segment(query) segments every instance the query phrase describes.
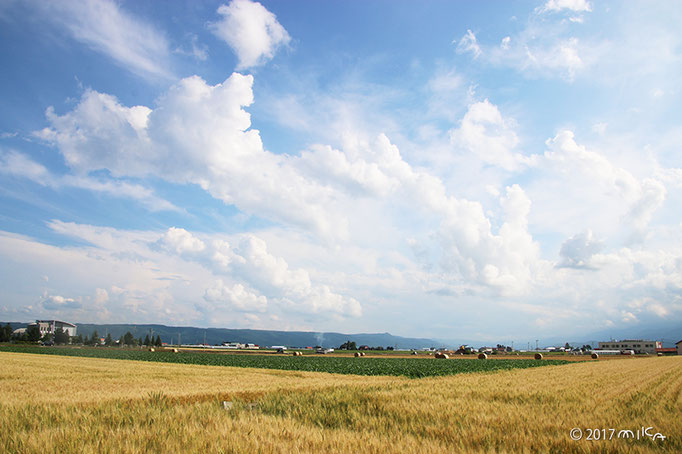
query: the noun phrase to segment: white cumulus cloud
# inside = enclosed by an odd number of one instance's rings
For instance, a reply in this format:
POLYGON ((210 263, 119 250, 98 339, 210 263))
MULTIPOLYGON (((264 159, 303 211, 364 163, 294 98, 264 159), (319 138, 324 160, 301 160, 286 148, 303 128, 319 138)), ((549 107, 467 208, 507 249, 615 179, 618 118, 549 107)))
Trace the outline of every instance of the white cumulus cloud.
POLYGON ((587 269, 591 268, 591 260, 592 256, 602 251, 604 243, 595 238, 591 230, 587 230, 586 232, 580 233, 566 240, 561 246, 560 255, 562 259, 559 266, 574 268, 582 268, 587 269))
POLYGON ((154 110, 143 106, 125 107, 112 96, 89 90, 85 92, 80 102, 72 111, 60 116, 48 109, 47 116, 51 126, 35 133, 37 136, 59 148, 67 163, 75 172, 84 173, 105 169, 117 177, 136 177, 155 176, 172 182, 197 184, 217 198, 248 213, 309 228, 328 236, 343 236, 346 226, 344 218, 333 210, 333 194, 326 186, 307 179, 291 164, 286 155, 274 154, 264 149, 259 132, 251 127, 250 114, 243 109, 253 102, 253 77, 235 73, 222 83, 211 86, 198 76, 185 78, 160 97, 154 110))
POLYGON ((248 0, 234 0, 228 4, 220 6, 217 11, 223 18, 218 22, 212 23, 210 26, 214 33, 231 47, 237 55, 239 61, 237 69, 244 69, 261 65, 273 58, 278 48, 289 43, 291 38, 282 25, 277 21, 276 16, 265 8, 262 4, 248 0))
POLYGON ((510 120, 503 118, 498 108, 487 100, 471 104, 461 122, 459 128, 453 129, 449 132, 451 143, 457 147, 468 151, 478 156, 483 163, 498 166, 506 170, 512 171, 517 170, 529 161, 525 156, 512 152, 519 142, 510 120))
POLYGON ((234 309, 242 311, 249 311, 264 312, 267 307, 267 297, 249 291, 241 284, 236 284, 232 286, 225 285, 221 279, 218 279, 209 287, 205 290, 204 298, 207 302, 223 304, 226 307, 215 306, 212 310, 234 309))

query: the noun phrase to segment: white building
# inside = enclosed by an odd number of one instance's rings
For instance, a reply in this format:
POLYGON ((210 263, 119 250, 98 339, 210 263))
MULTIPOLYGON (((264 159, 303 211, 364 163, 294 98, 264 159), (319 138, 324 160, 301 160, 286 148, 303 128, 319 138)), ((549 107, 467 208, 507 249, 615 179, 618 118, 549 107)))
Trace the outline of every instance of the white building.
POLYGON ((28 326, 37 325, 40 331, 41 337, 46 334, 50 334, 54 335, 56 331, 60 328, 66 333, 70 336, 75 336, 77 327, 73 324, 66 322, 55 320, 36 320, 36 322, 28 326))
POLYGON ((599 342, 599 350, 632 350, 637 354, 656 354, 656 348, 662 348, 662 343, 658 341, 644 340, 626 340, 616 341, 599 342))
POLYGON ((245 348, 245 345, 241 343, 235 342, 225 342, 222 344, 225 348, 232 349, 241 349, 245 348))

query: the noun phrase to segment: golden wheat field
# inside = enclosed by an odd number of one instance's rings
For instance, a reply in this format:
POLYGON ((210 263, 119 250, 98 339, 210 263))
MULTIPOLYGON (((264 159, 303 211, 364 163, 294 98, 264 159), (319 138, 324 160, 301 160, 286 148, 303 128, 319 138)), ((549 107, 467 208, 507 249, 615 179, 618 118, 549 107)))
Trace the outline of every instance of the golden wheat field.
POLYGON ((105 359, 61 357, 0 352, 0 451, 9 453, 154 452, 292 453, 297 452, 397 453, 410 452, 682 452, 682 357, 641 358, 618 361, 596 361, 538 368, 418 379, 356 376, 192 365, 151 363, 105 359), (667 438, 663 440, 646 437, 623 439, 617 435, 622 430, 641 431, 642 426, 667 438), (612 439, 586 440, 589 434, 596 438, 595 428, 612 439), (580 429, 584 438, 576 441, 569 436, 572 429, 580 429), (225 408, 223 401, 232 402, 231 408, 225 408))

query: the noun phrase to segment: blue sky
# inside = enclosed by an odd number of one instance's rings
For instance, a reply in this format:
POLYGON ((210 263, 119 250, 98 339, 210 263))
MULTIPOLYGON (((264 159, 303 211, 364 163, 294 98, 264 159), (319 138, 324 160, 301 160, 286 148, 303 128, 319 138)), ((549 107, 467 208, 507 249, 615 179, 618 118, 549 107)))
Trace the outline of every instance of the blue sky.
POLYGON ((571 338, 609 329, 639 331, 682 321, 682 167, 681 159, 682 13, 674 2, 592 2, 584 0, 549 0, 545 2, 250 2, 7 1, 0 4, 0 267, 0 319, 59 318, 78 322, 135 323, 351 332, 391 332, 399 335, 509 342, 555 336, 571 338))

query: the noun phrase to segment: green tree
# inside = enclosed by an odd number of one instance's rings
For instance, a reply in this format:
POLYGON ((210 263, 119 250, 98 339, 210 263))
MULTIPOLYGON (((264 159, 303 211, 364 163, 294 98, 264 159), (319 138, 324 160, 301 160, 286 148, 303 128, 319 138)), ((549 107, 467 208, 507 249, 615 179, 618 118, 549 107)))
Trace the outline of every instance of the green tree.
POLYGON ((93 331, 93 332, 89 341, 88 344, 91 345, 95 346, 99 344, 99 335, 97 331, 98 330, 93 331))
POLYGON ((142 337, 140 337, 135 344, 136 345, 144 345, 143 342, 143 341, 142 337))
POLYGON ((151 344, 150 338, 148 334, 147 334, 144 340, 144 341, 143 345, 148 346, 151 344))
POLYGON ((9 342, 11 339, 13 332, 11 325, 8 323, 1 329, 0 330, 0 342, 9 342))
POLYGON ((344 350, 357 350, 356 342, 347 340, 348 341, 340 346, 339 349, 344 350))
POLYGON ((126 345, 130 346, 134 345, 134 339, 132 334, 128 331, 129 332, 126 332, 122 339, 123 339, 122 345, 126 345))
POLYGON ((114 341, 110 333, 108 333, 106 338, 105 340, 105 344, 108 346, 112 346, 114 343, 114 341))
POLYGON ((83 336, 80 334, 77 335, 72 337, 71 342, 74 344, 82 344, 84 343, 83 336))
POLYGON ((66 332, 60 327, 55 331, 54 338, 54 342, 57 344, 68 344, 70 340, 70 335, 69 337, 68 332, 66 332))
POLYGON ((26 340, 30 342, 38 342, 41 338, 40 330, 38 326, 39 325, 31 325, 27 327, 26 332, 26 340))
POLYGON ((41 338, 41 342, 46 343, 52 342, 54 337, 53 334, 49 333, 45 333, 41 338))
POLYGON ((162 342, 160 336, 161 335, 157 335, 156 339, 154 343, 156 346, 160 347, 162 346, 162 342))

